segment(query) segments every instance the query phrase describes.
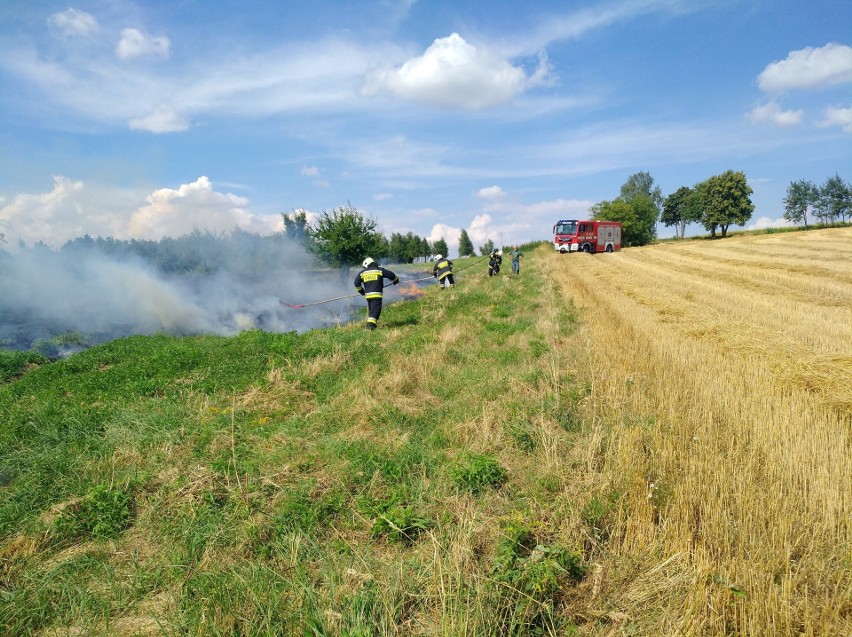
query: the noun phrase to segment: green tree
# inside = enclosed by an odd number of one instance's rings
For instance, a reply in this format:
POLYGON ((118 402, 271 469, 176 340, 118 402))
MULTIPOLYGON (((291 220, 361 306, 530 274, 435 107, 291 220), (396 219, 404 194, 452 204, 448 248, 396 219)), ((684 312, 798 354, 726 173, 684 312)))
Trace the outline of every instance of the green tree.
POLYGON ((475 250, 472 242, 466 230, 462 228, 459 238, 459 247, 458 249, 459 257, 471 256, 475 256, 475 250))
POLYGON ((852 207, 852 189, 838 174, 827 179, 823 186, 819 188, 815 206, 815 215, 825 222, 830 222, 839 219, 844 222, 852 207))
POLYGON ((659 186, 654 186, 654 178, 647 172, 639 172, 630 176, 625 183, 621 186, 620 193, 618 198, 631 203, 635 198, 643 195, 650 198, 659 213, 662 208, 663 202, 662 192, 659 186))
POLYGON ((444 238, 442 237, 435 241, 432 246, 432 254, 440 254, 444 256, 448 256, 448 246, 444 238))
POLYGON ((702 209, 699 193, 694 189, 684 186, 665 198, 660 221, 666 226, 676 226, 676 235, 684 239, 686 224, 700 221, 702 216, 702 209))
POLYGON ((813 207, 817 201, 819 194, 819 190, 815 184, 811 181, 802 179, 802 180, 791 182, 787 190, 787 194, 783 201, 785 206, 784 219, 794 223, 803 222, 806 229, 807 227, 807 215, 809 207, 813 207))
POLYGON ((395 232, 391 234, 388 246, 388 255, 387 255, 391 262, 398 263, 404 262, 405 258, 405 250, 404 237, 399 233, 395 232))
POLYGON ((358 265, 367 256, 377 259, 387 254, 388 242, 378 230, 376 221, 366 217, 350 204, 329 211, 323 211, 315 221, 308 226, 308 234, 312 240, 310 248, 319 259, 330 267, 340 268, 345 277, 350 267, 358 265))
POLYGON ((489 239, 479 249, 481 255, 484 256, 489 255, 494 249, 494 244, 493 240, 489 239))
POLYGON ((721 174, 709 178, 702 186, 702 195, 704 211, 702 222, 706 228, 710 230, 715 237, 715 227, 721 228, 723 238, 727 236, 727 231, 730 225, 744 225, 751 217, 755 207, 749 198, 753 191, 747 182, 745 174, 741 171, 728 170, 721 174))
POLYGON ((284 225, 284 232, 286 237, 291 240, 305 243, 309 237, 309 226, 306 210, 296 210, 291 214, 281 213, 284 225))
POLYGON ((654 240, 656 236, 656 226, 662 204, 662 194, 660 188, 654 185, 654 180, 648 172, 639 172, 630 176, 620 189, 620 193, 617 199, 626 203, 633 209, 635 220, 630 223, 631 229, 626 238, 622 237, 626 245, 644 245, 654 240))

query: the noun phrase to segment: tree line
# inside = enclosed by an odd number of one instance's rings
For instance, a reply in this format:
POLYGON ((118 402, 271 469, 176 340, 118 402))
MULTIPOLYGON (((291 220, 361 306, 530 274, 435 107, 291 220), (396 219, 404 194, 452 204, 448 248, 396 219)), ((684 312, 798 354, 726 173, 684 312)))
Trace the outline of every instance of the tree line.
MULTIPOLYGON (((292 266, 304 259, 302 250, 294 251, 286 236, 282 233, 263 236, 236 228, 229 232, 213 233, 206 230, 197 230, 177 238, 165 237, 159 240, 122 239, 98 237, 94 238, 87 234, 68 241, 56 250, 41 240, 28 247, 24 242, 18 242, 18 253, 28 253, 34 256, 83 256, 106 257, 118 261, 143 261, 165 275, 212 275, 222 271, 242 276, 248 276, 273 269, 292 266)), ((14 258, 13 254, 0 250, 0 258, 14 258)))
MULTIPOLYGON (((645 245, 655 240, 657 221, 668 227, 674 226, 677 237, 683 238, 687 224, 700 223, 714 239, 719 231, 725 238, 731 225, 745 225, 751 218, 754 208, 751 198, 753 191, 742 171, 728 170, 691 186, 683 186, 664 198, 660 188, 648 172, 640 172, 630 176, 622 187, 616 200, 598 202, 591 209, 592 219, 618 221, 622 223, 622 241, 625 246, 645 245)), ((807 226, 807 213, 823 224, 839 221, 846 223, 847 217, 852 218, 852 187, 836 174, 819 187, 807 180, 791 182, 784 200, 785 207, 784 219, 807 226)))
POLYGON ((627 246, 639 246, 648 244, 655 240, 658 220, 666 226, 676 226, 676 236, 683 237, 687 223, 701 223, 715 237, 718 229, 725 238, 730 225, 743 225, 750 219, 755 207, 750 198, 752 191, 743 172, 730 170, 689 187, 683 186, 664 199, 660 187, 655 185, 653 177, 647 172, 632 174, 621 188, 619 196, 611 201, 604 201, 594 205, 591 210, 593 219, 603 219, 622 222, 622 243, 627 246))
MULTIPOLYGON (((198 229, 177 238, 165 237, 159 240, 94 238, 87 234, 67 241, 56 250, 42 240, 29 246, 22 241, 18 241, 18 252, 34 255, 102 256, 121 261, 128 260, 144 261, 165 275, 212 275, 222 271, 244 276, 285 267, 307 268, 315 262, 334 268, 345 269, 360 264, 366 255, 393 263, 410 263, 429 260, 437 254, 448 255, 449 248, 444 237, 432 242, 412 232, 391 234, 388 239, 379 231, 376 221, 367 217, 350 204, 328 211, 324 211, 310 224, 305 211, 282 213, 283 231, 269 235, 260 235, 235 228, 229 232, 214 233, 198 229)), ((460 237, 460 256, 474 255, 475 251, 466 230, 462 230, 460 237)), ((493 249, 493 242, 489 241, 479 248, 485 255, 493 249)), ((0 247, 0 259, 15 257, 0 247)), ((6 244, 5 236, 0 234, 0 244, 6 244)))
POLYGON ((826 179, 822 186, 818 186, 810 180, 799 180, 790 183, 784 202, 785 208, 784 219, 793 223, 803 223, 806 229, 808 212, 820 223, 824 225, 838 221, 845 223, 848 217, 852 218, 852 184, 844 181, 839 175, 835 175, 826 179))

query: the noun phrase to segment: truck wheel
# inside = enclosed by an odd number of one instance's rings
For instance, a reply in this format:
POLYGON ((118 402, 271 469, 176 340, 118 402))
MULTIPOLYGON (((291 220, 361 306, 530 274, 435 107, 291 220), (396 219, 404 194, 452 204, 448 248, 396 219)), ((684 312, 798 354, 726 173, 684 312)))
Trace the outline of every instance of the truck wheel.
POLYGON ((613 252, 613 248, 612 244, 608 244, 606 247, 606 251, 607 253, 611 253, 613 252))
POLYGON ((592 248, 590 244, 585 244, 584 246, 584 250, 586 253, 591 254, 592 252, 592 248))

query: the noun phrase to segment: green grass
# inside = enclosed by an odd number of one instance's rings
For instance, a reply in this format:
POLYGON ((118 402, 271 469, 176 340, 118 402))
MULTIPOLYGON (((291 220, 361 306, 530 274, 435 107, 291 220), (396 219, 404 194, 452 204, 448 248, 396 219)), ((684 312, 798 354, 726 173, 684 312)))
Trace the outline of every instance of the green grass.
POLYGON ((151 336, 122 338, 55 361, 35 353, 2 352, 0 371, 0 634, 183 635, 374 635, 423 634, 568 634, 574 625, 566 592, 584 578, 583 537, 606 521, 607 511, 570 492, 566 470, 552 462, 553 454, 566 457, 582 429, 582 389, 556 362, 577 323, 572 306, 562 306, 528 253, 522 277, 487 278, 485 262, 461 271, 453 291, 430 290, 420 301, 388 304, 375 334, 357 324, 299 334, 251 331, 232 338, 151 336))

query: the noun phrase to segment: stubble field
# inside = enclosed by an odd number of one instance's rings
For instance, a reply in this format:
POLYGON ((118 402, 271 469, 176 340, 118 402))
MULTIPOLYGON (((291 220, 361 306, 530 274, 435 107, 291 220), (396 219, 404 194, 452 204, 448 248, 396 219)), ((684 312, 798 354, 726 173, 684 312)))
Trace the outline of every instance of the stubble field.
POLYGON ((579 307, 582 324, 575 374, 587 379, 592 389, 587 420, 599 433, 586 438, 590 456, 600 452, 598 483, 608 483, 624 500, 593 575, 598 606, 608 609, 614 635, 635 619, 647 634, 852 634, 852 327, 852 227, 816 231, 735 237, 720 241, 686 241, 632 249, 609 255, 551 255, 546 259, 563 291, 579 307))

